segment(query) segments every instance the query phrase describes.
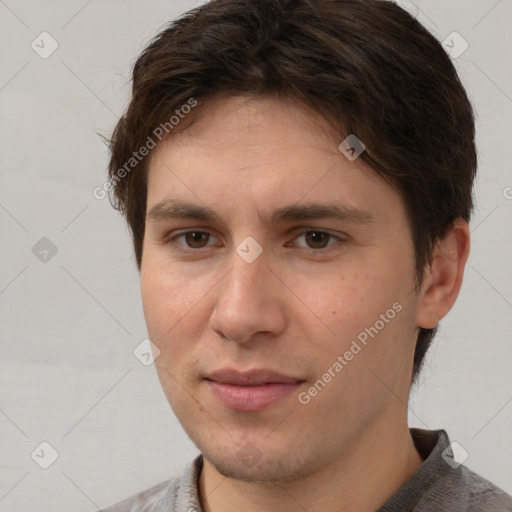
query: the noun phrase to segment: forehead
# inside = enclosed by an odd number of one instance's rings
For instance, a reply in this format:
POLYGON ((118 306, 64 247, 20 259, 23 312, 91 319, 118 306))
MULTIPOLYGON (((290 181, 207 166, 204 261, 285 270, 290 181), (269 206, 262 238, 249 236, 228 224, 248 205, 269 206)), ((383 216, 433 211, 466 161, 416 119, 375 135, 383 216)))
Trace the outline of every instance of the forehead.
POLYGON ((211 208, 238 213, 256 205, 261 209, 267 206, 277 209, 286 204, 308 201, 342 202, 351 207, 369 211, 381 205, 382 213, 392 213, 391 203, 402 202, 395 190, 360 158, 350 162, 337 148, 346 135, 339 134, 319 115, 295 102, 264 98, 229 97, 215 101, 204 107, 199 118, 183 132, 163 142, 154 150, 149 168, 147 212, 171 196, 188 202, 201 203, 211 208))

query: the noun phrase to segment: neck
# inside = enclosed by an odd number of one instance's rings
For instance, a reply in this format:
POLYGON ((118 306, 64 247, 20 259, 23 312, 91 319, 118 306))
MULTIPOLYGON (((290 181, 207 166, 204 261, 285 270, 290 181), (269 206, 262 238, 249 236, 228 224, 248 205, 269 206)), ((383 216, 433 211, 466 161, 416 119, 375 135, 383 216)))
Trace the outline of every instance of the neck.
POLYGON ((302 479, 273 484, 244 482, 224 477, 205 459, 199 479, 199 494, 204 512, 237 512, 241 510, 248 512, 286 512, 291 508, 313 512, 332 510, 339 512, 374 512, 398 491, 417 471, 422 463, 422 459, 416 450, 407 425, 406 418, 400 417, 401 424, 397 425, 397 420, 389 422, 385 425, 375 425, 369 428, 343 453, 343 457, 328 462, 319 470, 302 479))

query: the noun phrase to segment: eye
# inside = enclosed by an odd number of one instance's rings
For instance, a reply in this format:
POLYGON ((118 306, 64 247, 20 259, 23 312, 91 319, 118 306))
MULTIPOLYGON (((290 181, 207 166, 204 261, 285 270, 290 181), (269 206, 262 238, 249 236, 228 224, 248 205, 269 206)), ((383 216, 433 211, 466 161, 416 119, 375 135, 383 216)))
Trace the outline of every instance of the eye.
POLYGON ((310 229, 301 233, 299 233, 295 240, 303 239, 307 245, 298 245, 301 247, 308 249, 323 249, 332 245, 338 241, 342 241, 342 238, 338 236, 328 232, 310 229))
POLYGON ((174 245, 179 245, 183 248, 196 249, 200 249, 208 246, 208 242, 210 241, 211 234, 205 231, 195 230, 187 230, 189 231, 184 231, 173 236, 168 239, 168 243, 174 245), (184 243, 177 243, 178 239, 183 239, 184 243))
MULTIPOLYGON (((193 230, 186 230, 175 234, 167 238, 166 242, 175 249, 179 251, 198 250, 206 248, 216 244, 212 243, 212 236, 210 232, 195 229, 193 230)), ((309 229, 301 231, 295 236, 293 245, 297 246, 304 249, 308 249, 318 251, 329 247, 344 239, 340 236, 324 231, 313 229, 309 229), (299 243, 300 239, 304 241, 299 243)))

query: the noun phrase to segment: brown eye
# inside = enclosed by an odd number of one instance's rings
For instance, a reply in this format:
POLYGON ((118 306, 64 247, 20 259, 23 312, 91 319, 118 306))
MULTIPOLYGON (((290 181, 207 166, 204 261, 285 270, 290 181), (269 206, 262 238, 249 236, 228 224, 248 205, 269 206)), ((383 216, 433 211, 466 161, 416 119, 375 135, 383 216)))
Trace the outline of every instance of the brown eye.
POLYGON ((309 247, 315 249, 321 249, 326 247, 329 241, 329 239, 333 236, 328 233, 319 231, 309 231, 304 233, 305 239, 309 247))
POLYGON ((185 240, 187 245, 192 248, 200 248, 205 247, 209 240, 209 233, 205 232, 195 231, 190 231, 184 234, 185 240))

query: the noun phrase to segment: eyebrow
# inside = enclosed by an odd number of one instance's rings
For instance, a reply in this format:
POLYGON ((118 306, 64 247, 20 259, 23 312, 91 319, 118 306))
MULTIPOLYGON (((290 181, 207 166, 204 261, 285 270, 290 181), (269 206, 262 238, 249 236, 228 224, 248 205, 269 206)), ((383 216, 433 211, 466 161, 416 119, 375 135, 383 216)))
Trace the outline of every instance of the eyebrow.
MULTIPOLYGON (((269 225, 276 225, 286 222, 321 219, 332 219, 355 223, 368 223, 375 222, 374 218, 368 211, 348 205, 332 203, 298 203, 281 207, 273 211, 269 217, 269 225)), ((219 222, 224 223, 220 216, 213 210, 206 206, 184 201, 166 199, 154 205, 147 214, 147 221, 158 221, 172 219, 192 219, 207 222, 219 222)))

